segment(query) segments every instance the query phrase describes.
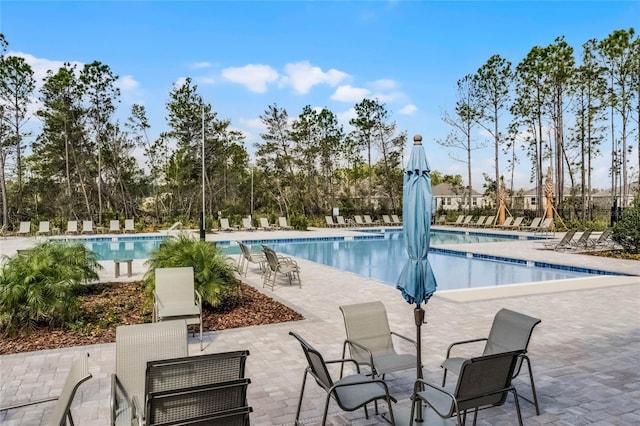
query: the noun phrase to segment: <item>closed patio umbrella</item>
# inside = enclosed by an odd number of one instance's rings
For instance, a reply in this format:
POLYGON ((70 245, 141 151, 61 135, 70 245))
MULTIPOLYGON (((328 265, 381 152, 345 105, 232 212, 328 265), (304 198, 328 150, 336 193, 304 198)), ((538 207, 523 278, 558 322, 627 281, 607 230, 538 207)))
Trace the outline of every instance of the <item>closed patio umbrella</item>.
MULTIPOLYGON (((427 257, 430 243, 430 229, 432 213, 432 194, 430 174, 430 170, 422 144, 422 139, 421 135, 414 135, 414 145, 405 172, 403 186, 403 231, 405 244, 409 258, 401 273, 396 286, 401 291, 404 298, 410 304, 416 304, 414 314, 417 331, 417 378, 422 378, 421 351, 421 326, 424 322, 424 310, 420 305, 427 302, 436 290, 436 281, 427 257)), ((422 416, 421 407, 419 404, 416 420, 421 422, 422 416)))

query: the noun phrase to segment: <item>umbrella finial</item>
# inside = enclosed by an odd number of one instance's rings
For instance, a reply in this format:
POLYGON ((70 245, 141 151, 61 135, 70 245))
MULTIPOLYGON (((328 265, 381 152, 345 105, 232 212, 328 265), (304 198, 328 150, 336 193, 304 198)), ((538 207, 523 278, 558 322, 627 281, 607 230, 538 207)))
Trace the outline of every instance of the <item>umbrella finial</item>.
POLYGON ((414 145, 422 145, 422 136, 419 134, 415 134, 413 138, 414 142, 414 145))

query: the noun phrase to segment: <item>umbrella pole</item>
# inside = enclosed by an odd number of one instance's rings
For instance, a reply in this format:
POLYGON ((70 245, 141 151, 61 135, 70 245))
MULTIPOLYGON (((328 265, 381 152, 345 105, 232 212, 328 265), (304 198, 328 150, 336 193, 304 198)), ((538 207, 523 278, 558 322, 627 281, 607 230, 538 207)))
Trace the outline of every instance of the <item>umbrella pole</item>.
MULTIPOLYGON (((416 340, 417 346, 417 379, 423 379, 422 365, 421 358, 421 327, 424 322, 425 312, 421 305, 417 304, 416 308, 414 310, 414 315, 417 332, 416 340)), ((422 412, 422 403, 419 403, 417 406, 415 422, 423 423, 422 412)))

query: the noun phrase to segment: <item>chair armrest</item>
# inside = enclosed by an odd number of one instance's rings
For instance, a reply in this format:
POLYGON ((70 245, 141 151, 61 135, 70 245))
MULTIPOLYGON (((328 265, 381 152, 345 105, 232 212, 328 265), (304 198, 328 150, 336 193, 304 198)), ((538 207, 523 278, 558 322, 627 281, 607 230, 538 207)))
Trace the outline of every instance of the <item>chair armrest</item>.
POLYGON ((449 345, 449 346, 447 350, 447 354, 446 359, 450 358, 450 353, 453 347, 459 345, 483 341, 487 341, 489 339, 485 338, 476 338, 478 339, 473 339, 455 342, 449 345))
POLYGON ((413 344, 417 351, 417 343, 416 341, 398 333, 391 331, 390 333, 400 338, 413 344))
MULTIPOLYGON (((459 411, 457 401, 454 395, 443 388, 439 386, 431 384, 426 381, 422 379, 416 379, 414 386, 414 390, 412 398, 418 398, 427 401, 419 395, 420 390, 425 386, 427 386, 449 397, 452 401, 456 409, 456 412, 459 411)), ((432 409, 442 417, 448 413, 440 413, 433 405, 429 405, 432 409)))
POLYGON ((134 396, 132 397, 131 412, 131 424, 132 426, 137 424, 139 426, 143 426, 145 422, 144 421, 144 410, 137 398, 134 396))
POLYGON ((360 373, 359 365, 358 365, 357 361, 353 359, 348 358, 346 359, 326 360, 325 359, 325 364, 329 364, 340 363, 344 366, 344 363, 349 362, 353 363, 355 367, 358 374, 360 373))
POLYGON ((202 298, 200 293, 196 290, 194 290, 194 293, 196 297, 197 301, 197 303, 201 310, 202 302, 202 298))
POLYGON ((357 347, 367 352, 369 356, 370 360, 370 364, 373 369, 374 367, 373 355, 372 353, 370 349, 369 349, 365 346, 355 341, 348 339, 347 338, 344 342, 343 347, 343 351, 344 353, 344 348, 347 344, 356 346, 357 347))

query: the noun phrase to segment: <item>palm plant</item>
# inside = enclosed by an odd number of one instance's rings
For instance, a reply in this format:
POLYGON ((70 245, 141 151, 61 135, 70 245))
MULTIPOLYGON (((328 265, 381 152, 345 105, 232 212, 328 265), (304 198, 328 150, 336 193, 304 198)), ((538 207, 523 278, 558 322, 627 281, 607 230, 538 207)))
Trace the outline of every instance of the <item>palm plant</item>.
POLYGON ((229 261, 222 251, 209 242, 193 239, 183 233, 174 238, 170 238, 162 242, 158 248, 151 253, 146 263, 148 269, 144 277, 148 300, 152 299, 155 286, 155 269, 159 268, 192 266, 194 270, 195 289, 202 295, 203 300, 213 307, 217 306, 224 300, 231 298, 238 298, 240 294, 239 284, 233 272, 237 270, 237 266, 229 261))
POLYGON ((18 331, 33 329, 39 324, 62 325, 75 318, 78 312, 78 295, 81 283, 85 280, 94 280, 98 278, 98 270, 102 268, 97 262, 97 255, 78 243, 64 243, 44 242, 25 252, 10 258, 5 255, 5 262, 0 272, 0 330, 12 334, 18 331))

